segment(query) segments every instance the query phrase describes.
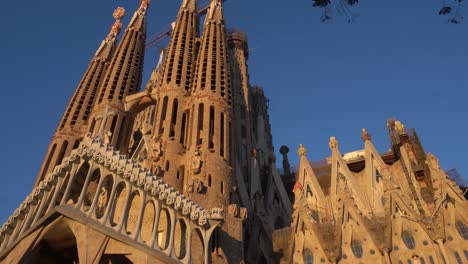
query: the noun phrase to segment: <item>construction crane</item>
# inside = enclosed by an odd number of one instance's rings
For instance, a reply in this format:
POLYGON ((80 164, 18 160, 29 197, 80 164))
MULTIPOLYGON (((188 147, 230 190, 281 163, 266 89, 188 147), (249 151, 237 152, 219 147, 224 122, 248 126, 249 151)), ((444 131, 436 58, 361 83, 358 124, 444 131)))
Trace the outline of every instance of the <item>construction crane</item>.
MULTIPOLYGON (((172 24, 167 26, 167 27, 151 38, 151 40, 145 45, 146 49, 153 47, 155 45, 166 38, 167 37, 171 35, 173 28, 173 22, 172 24)), ((206 14, 209 8, 211 2, 210 0, 206 0, 202 6, 203 7, 199 9, 199 15, 202 16, 206 14)), ((228 0, 221 0, 222 2, 226 2, 228 0)))

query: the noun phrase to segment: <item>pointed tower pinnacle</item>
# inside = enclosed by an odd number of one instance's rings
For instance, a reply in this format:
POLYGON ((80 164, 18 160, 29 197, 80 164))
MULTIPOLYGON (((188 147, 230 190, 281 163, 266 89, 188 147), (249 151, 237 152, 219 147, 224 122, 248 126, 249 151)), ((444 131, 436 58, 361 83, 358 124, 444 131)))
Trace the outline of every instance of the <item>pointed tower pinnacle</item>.
POLYGON ((222 21, 224 24, 224 14, 222 6, 222 1, 220 0, 212 0, 210 6, 207 16, 205 20, 205 24, 211 21, 222 21))
POLYGON ((171 39, 168 48, 167 59, 166 57, 163 78, 163 90, 174 88, 182 88, 189 91, 195 66, 194 65, 196 57, 195 51, 196 49, 196 40, 199 36, 199 21, 197 4, 197 0, 184 0, 180 8, 176 21, 173 25, 173 30, 171 39))
MULTIPOLYGON (((104 127, 106 135, 110 135, 110 143, 118 148, 120 140, 123 139, 121 133, 124 134, 130 121, 125 119, 126 115, 124 109, 123 100, 127 95, 135 93, 140 87, 142 79, 144 55, 145 51, 146 31, 146 20, 147 10, 150 4, 150 0, 141 0, 139 7, 135 12, 125 31, 121 41, 117 47, 107 71, 104 76, 103 81, 99 89, 99 96, 92 112, 93 121, 89 127, 89 132, 95 137, 101 127, 104 127), (116 114, 110 120, 95 118, 103 115, 107 106, 110 106, 110 110, 116 114), (107 123, 103 126, 97 123, 105 120, 107 123)), ((116 25, 115 30, 118 30, 120 26, 116 25)))
POLYGON ((121 102, 126 95, 133 93, 140 87, 143 67, 143 61, 145 49, 146 29, 146 12, 150 2, 149 0, 141 0, 140 6, 134 14, 129 24, 126 29, 121 42, 118 46, 108 70, 104 79, 104 83, 100 88, 99 98, 97 103, 101 104, 105 101, 116 103, 121 102))
POLYGON ((201 43, 197 64, 196 79, 194 87, 194 92, 198 95, 211 91, 209 94, 215 94, 223 98, 231 105, 231 90, 230 71, 228 62, 225 23, 221 1, 213 0, 210 5, 204 24, 204 31, 201 43))
POLYGON ((52 171, 54 167, 62 162, 63 158, 70 154, 73 149, 77 146, 86 132, 86 128, 91 110, 95 102, 95 98, 104 73, 107 68, 116 46, 116 39, 122 26, 121 21, 125 14, 125 10, 119 6, 114 12, 115 23, 113 25, 110 32, 97 50, 77 88, 74 93, 67 106, 50 144, 46 157, 41 167, 36 181, 35 186, 44 179, 47 173, 52 171))

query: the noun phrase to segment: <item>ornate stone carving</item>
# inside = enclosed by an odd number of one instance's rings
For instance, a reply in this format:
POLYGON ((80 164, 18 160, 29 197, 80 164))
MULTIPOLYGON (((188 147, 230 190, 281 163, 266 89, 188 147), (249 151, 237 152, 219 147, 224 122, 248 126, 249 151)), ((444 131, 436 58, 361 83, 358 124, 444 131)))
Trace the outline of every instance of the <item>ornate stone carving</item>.
POLYGON ((365 142, 367 141, 371 141, 371 135, 367 132, 365 128, 363 128, 362 131, 361 135, 361 139, 365 142))
POLYGON ((203 182, 201 180, 197 179, 194 182, 194 191, 196 191, 198 193, 202 193, 204 188, 203 182))
POLYGON ((192 159, 191 163, 191 167, 193 174, 200 174, 202 165, 202 160, 200 155, 201 155, 199 150, 195 150, 194 157, 192 159))
POLYGON ((300 157, 305 156, 307 155, 307 151, 305 147, 304 148, 303 144, 300 144, 298 151, 298 154, 300 157))
POLYGON ((108 193, 106 188, 102 188, 101 192, 98 199, 97 205, 97 209, 100 211, 101 211, 107 206, 108 200, 108 193))
POLYGON ((223 215, 224 209, 220 208, 214 208, 210 210, 210 214, 212 218, 222 219, 223 217, 223 215))
POLYGON ((396 121, 395 124, 395 130, 400 134, 406 134, 406 130, 404 125, 399 121, 396 121))
POLYGON ((228 207, 228 211, 229 215, 230 215, 234 217, 238 217, 240 212, 240 208, 239 205, 235 204, 230 204, 228 207))
POLYGON ((112 133, 111 131, 107 131, 104 136, 104 143, 105 145, 109 145, 111 142, 112 133))
POLYGON ((162 156, 162 146, 161 139, 155 136, 153 136, 152 139, 151 149, 152 153, 152 160, 153 162, 157 162, 159 161, 161 156, 162 156))
POLYGON ((329 147, 333 150, 338 148, 338 141, 335 137, 331 137, 329 143, 329 147))

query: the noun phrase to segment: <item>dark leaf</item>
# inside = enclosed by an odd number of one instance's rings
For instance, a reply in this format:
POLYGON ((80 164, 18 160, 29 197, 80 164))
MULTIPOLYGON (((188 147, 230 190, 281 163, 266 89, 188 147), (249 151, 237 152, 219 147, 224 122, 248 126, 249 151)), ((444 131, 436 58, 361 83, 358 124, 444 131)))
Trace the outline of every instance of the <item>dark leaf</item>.
POLYGON ((439 15, 446 15, 450 13, 452 9, 451 7, 447 6, 444 7, 439 11, 439 15))

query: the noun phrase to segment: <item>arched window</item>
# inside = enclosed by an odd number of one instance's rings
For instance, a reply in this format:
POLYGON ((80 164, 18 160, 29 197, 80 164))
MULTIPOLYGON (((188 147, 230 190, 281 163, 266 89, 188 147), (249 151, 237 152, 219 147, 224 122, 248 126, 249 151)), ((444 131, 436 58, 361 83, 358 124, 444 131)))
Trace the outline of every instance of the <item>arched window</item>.
POLYGON ((468 250, 464 250, 464 254, 466 259, 468 260, 468 250))
POLYGON ((363 255, 363 251, 361 243, 359 240, 352 240, 351 243, 351 248, 353 253, 357 258, 361 258, 363 255))
POLYGON ((167 162, 166 160, 165 171, 168 172, 170 168, 170 164, 168 160, 167 162))
POLYGON ((68 141, 64 141, 64 142, 60 150, 58 157, 56 161, 56 166, 61 164, 66 153, 66 151, 68 147, 68 141))
POLYGON ((431 256, 429 256, 429 260, 430 264, 435 264, 434 258, 431 256))
POLYGON ((304 260, 303 258, 305 264, 313 264, 313 256, 310 250, 309 249, 305 249, 303 255, 304 260))
POLYGON ((306 199, 307 198, 312 198, 313 197, 313 193, 309 185, 307 185, 306 199))
POLYGON ((211 187, 212 185, 212 176, 210 175, 208 175, 208 187, 211 187))
POLYGON ((464 240, 468 240, 468 229, 466 225, 461 221, 457 221, 456 223, 456 227, 458 232, 460 235, 464 240))
POLYGON ((415 247, 415 242, 413 237, 410 233, 410 232, 406 230, 402 232, 402 239, 408 249, 414 249, 415 247))
POLYGON ((420 264, 426 264, 425 259, 422 257, 420 257, 420 264))
POLYGON ((412 264, 412 263, 411 259, 408 259, 407 262, 408 264, 412 264))

